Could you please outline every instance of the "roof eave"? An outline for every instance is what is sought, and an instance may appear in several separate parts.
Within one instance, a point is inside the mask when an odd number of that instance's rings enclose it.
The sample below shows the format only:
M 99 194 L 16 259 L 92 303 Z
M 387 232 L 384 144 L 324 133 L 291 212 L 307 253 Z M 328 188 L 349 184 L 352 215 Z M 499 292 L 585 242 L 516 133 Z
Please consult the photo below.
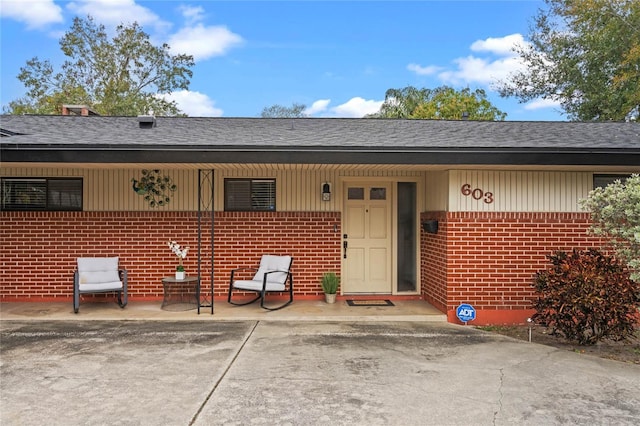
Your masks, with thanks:
M 640 162 L 640 149 L 538 149 L 485 148 L 375 149 L 362 147 L 331 149 L 320 147 L 214 147 L 171 147 L 107 146 L 80 148 L 66 145 L 26 146 L 3 144 L 0 148 L 0 157 L 3 162 L 56 163 L 198 163 L 206 162 L 219 163 L 328 164 L 377 164 L 492 165 L 598 165 L 637 166 Z

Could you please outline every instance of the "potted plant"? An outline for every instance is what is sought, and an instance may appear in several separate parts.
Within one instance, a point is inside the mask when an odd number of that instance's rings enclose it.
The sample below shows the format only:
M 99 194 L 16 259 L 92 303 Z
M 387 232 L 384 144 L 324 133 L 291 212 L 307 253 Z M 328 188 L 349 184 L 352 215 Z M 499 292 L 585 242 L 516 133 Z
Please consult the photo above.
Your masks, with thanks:
M 339 286 L 340 280 L 336 273 L 332 272 L 327 272 L 322 275 L 321 283 L 323 290 L 325 294 L 325 301 L 328 303 L 335 303 L 336 296 L 337 290 Z
M 183 280 L 185 277 L 185 271 L 184 267 L 182 263 L 183 259 L 187 257 L 188 247 L 183 248 L 178 244 L 174 241 L 168 241 L 168 245 L 171 251 L 178 257 L 179 263 L 176 269 L 175 278 L 178 280 Z

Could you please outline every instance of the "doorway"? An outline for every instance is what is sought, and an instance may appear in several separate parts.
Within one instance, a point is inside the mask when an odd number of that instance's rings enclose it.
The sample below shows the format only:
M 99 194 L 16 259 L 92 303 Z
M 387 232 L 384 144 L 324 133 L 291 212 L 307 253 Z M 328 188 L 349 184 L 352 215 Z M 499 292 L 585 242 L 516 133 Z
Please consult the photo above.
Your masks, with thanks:
M 342 291 L 347 294 L 370 293 L 392 294 L 392 266 L 391 187 L 390 182 L 376 182 L 374 183 L 345 183 L 345 212 L 343 242 L 343 256 L 344 276 L 342 284 Z
M 417 182 L 395 182 L 376 181 L 372 182 L 348 182 L 344 183 L 343 258 L 342 294 L 412 294 L 417 292 L 418 274 L 417 268 L 419 255 L 418 242 Z

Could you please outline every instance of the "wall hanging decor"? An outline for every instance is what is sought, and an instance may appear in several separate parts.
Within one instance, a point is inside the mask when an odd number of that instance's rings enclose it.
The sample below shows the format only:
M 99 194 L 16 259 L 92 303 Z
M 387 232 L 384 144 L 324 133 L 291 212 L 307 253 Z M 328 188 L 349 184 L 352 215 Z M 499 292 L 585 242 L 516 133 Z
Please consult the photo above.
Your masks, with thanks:
M 137 194 L 143 196 L 144 200 L 148 202 L 150 207 L 160 207 L 169 203 L 171 199 L 172 193 L 176 191 L 177 187 L 169 175 L 161 175 L 159 170 L 142 170 L 142 175 L 139 180 L 132 178 L 132 188 Z

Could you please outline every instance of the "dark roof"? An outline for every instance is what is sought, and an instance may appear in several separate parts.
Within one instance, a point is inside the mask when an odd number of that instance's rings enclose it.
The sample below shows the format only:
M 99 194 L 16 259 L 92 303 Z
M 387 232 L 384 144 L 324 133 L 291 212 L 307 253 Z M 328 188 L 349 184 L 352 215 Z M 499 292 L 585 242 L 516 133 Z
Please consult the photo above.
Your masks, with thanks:
M 196 118 L 158 117 L 153 128 L 141 128 L 137 117 L 23 116 L 5 115 L 0 117 L 0 126 L 3 136 L 0 140 L 0 157 L 3 161 L 58 162 L 199 162 L 318 163 L 394 164 L 569 164 L 640 165 L 640 123 L 588 122 L 497 122 L 376 119 L 324 119 Z

